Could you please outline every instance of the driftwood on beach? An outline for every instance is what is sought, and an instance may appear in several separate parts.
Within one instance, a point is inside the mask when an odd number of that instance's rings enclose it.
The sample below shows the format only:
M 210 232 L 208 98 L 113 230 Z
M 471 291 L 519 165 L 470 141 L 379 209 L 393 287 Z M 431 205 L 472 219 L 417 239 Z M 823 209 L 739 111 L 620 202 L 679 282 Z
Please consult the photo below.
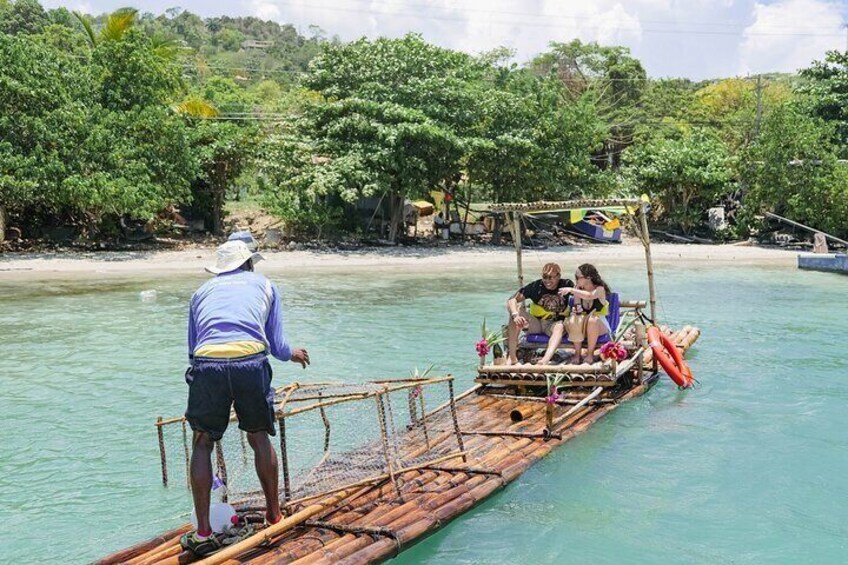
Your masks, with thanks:
M 641 355 L 643 366 L 629 365 L 630 377 L 608 387 L 572 387 L 555 405 L 539 403 L 537 398 L 524 398 L 508 386 L 492 387 L 480 384 L 455 398 L 456 418 L 463 440 L 463 457 L 450 456 L 408 469 L 397 469 L 394 479 L 385 475 L 363 485 L 352 485 L 338 492 L 289 504 L 285 521 L 260 531 L 254 537 L 200 562 L 207 563 L 270 565 L 291 563 L 306 564 L 343 562 L 347 564 L 369 563 L 390 558 L 506 486 L 535 462 L 588 427 L 623 402 L 646 392 L 658 380 L 657 372 L 641 370 L 651 366 L 650 349 Z M 135 565 L 188 563 L 197 560 L 179 547 L 179 536 L 190 528 L 185 525 L 100 560 L 100 564 L 130 563 Z M 671 335 L 674 343 L 685 352 L 696 341 L 700 332 L 695 328 L 688 326 Z M 431 448 L 452 440 L 454 434 L 450 431 L 427 438 Z M 436 417 L 452 408 L 449 403 L 426 413 L 425 417 Z M 407 457 L 423 448 L 404 444 Z

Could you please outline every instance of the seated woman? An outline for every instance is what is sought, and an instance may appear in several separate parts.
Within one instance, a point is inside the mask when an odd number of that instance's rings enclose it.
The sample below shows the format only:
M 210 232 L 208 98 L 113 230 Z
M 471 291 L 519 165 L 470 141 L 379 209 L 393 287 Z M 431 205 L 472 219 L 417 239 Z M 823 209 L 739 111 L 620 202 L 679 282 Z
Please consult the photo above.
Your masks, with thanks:
M 609 311 L 609 305 L 607 297 L 611 292 L 610 288 L 603 280 L 594 266 L 588 263 L 579 266 L 575 274 L 576 287 L 572 288 L 564 288 L 559 291 L 561 295 L 571 294 L 569 301 L 571 312 L 566 324 L 568 339 L 574 346 L 575 353 L 570 362 L 578 365 L 582 359 L 584 363 L 594 363 L 594 350 L 599 337 L 611 333 L 609 323 L 606 317 Z M 586 357 L 581 357 L 582 344 L 585 339 L 587 347 Z

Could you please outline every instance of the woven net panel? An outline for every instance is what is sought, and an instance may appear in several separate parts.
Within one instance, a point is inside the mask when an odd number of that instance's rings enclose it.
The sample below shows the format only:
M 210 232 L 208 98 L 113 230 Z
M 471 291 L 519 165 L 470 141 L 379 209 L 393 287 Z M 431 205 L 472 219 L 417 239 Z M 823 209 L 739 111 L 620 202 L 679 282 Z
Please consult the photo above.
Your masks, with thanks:
M 430 414 L 426 413 L 449 399 L 448 382 L 442 382 L 386 391 L 386 383 L 312 385 L 278 391 L 275 401 L 278 412 L 287 414 L 312 407 L 284 418 L 285 437 L 281 436 L 279 426 L 271 440 L 278 456 L 280 494 L 283 502 L 313 497 L 359 483 L 388 478 L 391 470 L 396 473 L 408 467 L 423 465 L 461 451 L 449 406 Z M 239 431 L 237 420 L 231 422 L 219 445 L 222 455 L 213 454 L 213 470 L 227 485 L 229 502 L 244 508 L 264 507 L 264 499 L 253 463 L 253 453 L 245 433 Z M 170 485 L 187 484 L 192 430 L 183 431 L 183 422 L 163 427 L 164 444 Z

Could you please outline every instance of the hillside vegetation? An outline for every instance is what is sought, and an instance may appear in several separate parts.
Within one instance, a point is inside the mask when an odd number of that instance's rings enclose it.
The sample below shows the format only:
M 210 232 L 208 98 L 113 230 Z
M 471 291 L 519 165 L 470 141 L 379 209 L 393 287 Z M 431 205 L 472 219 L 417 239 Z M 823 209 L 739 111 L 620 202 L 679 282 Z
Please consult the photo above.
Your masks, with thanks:
M 737 238 L 760 228 L 762 211 L 772 211 L 843 237 L 848 236 L 848 169 L 839 162 L 848 156 L 848 57 L 834 51 L 794 76 L 774 75 L 695 82 L 684 79 L 651 79 L 626 47 L 553 41 L 546 52 L 519 66 L 506 48 L 475 55 L 439 48 L 416 35 L 342 43 L 314 27 L 305 35 L 292 26 L 250 18 L 203 18 L 177 9 L 158 16 L 129 9 L 96 16 L 44 9 L 34 0 L 0 0 L 0 234 L 12 227 L 26 238 L 44 237 L 61 227 L 79 239 L 123 238 L 188 218 L 198 220 L 212 233 L 222 232 L 225 202 L 247 196 L 283 220 L 289 233 L 307 237 L 361 234 L 369 224 L 356 207 L 367 199 L 382 202 L 389 218 L 376 235 L 394 240 L 402 236 L 404 199 L 419 199 L 438 189 L 462 201 L 524 201 L 592 196 L 650 195 L 656 220 L 678 233 L 702 233 L 709 207 L 724 206 L 731 223 L 716 237 Z

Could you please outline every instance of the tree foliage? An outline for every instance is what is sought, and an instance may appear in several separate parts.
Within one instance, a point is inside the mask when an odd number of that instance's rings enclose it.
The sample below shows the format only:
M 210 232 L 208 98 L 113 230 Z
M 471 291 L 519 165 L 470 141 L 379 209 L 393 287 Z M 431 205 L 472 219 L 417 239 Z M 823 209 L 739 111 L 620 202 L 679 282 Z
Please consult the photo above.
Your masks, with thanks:
M 152 98 L 134 97 L 135 85 L 127 82 L 104 80 L 103 66 L 81 64 L 77 58 L 67 56 L 27 35 L 12 36 L 0 34 L 0 163 L 0 198 L 13 213 L 41 211 L 46 214 L 65 214 L 91 230 L 96 229 L 104 216 L 130 214 L 136 217 L 150 217 L 167 205 L 189 198 L 189 185 L 196 173 L 196 162 L 189 149 L 189 133 L 182 120 Z M 133 104 L 109 104 L 114 100 L 135 100 Z M 103 59 L 120 68 L 121 59 Z
M 656 138 L 643 145 L 635 146 L 626 151 L 624 157 L 625 165 L 624 174 L 637 191 L 650 193 L 660 208 L 654 212 L 665 217 L 667 222 L 678 227 L 687 234 L 704 221 L 706 209 L 720 203 L 721 198 L 731 190 L 734 171 L 732 159 L 725 145 L 713 134 L 703 129 L 695 129 L 690 133 Z
M 773 74 L 758 77 L 695 82 L 684 79 L 651 80 L 628 48 L 576 41 L 556 42 L 525 66 L 514 63 L 515 53 L 503 47 L 475 56 L 431 45 L 417 35 L 342 43 L 315 27 L 302 34 L 292 26 L 250 18 L 203 18 L 176 7 L 158 15 L 127 8 L 93 17 L 60 9 L 44 10 L 36 0 L 0 0 L 0 207 L 35 226 L 58 219 L 96 231 L 119 219 L 147 219 L 175 204 L 204 217 L 212 231 L 222 230 L 224 202 L 249 188 L 292 228 L 308 235 L 363 228 L 355 207 L 366 200 L 388 203 L 390 239 L 401 233 L 405 199 L 426 198 L 432 190 L 445 190 L 461 198 L 490 201 L 557 199 L 577 196 L 651 192 L 659 221 L 688 232 L 699 229 L 707 207 L 730 202 L 742 206 L 743 228 L 762 210 L 773 210 L 819 227 L 844 233 L 846 170 L 837 157 L 848 157 L 848 54 L 833 51 L 795 77 Z
M 810 67 L 802 70 L 799 74 L 807 80 L 800 88 L 801 92 L 808 95 L 807 100 L 814 115 L 834 125 L 834 140 L 840 147 L 840 154 L 844 157 L 848 156 L 848 52 L 831 51 L 826 54 L 824 61 L 814 61 Z
M 753 215 L 763 211 L 771 211 L 819 229 L 843 235 L 848 234 L 844 219 L 848 209 L 848 178 L 845 168 L 837 165 L 835 149 L 830 143 L 836 126 L 815 117 L 811 117 L 796 103 L 786 103 L 772 112 L 765 118 L 760 135 L 745 156 L 746 167 L 749 171 L 750 185 L 745 200 L 749 221 L 753 221 Z

